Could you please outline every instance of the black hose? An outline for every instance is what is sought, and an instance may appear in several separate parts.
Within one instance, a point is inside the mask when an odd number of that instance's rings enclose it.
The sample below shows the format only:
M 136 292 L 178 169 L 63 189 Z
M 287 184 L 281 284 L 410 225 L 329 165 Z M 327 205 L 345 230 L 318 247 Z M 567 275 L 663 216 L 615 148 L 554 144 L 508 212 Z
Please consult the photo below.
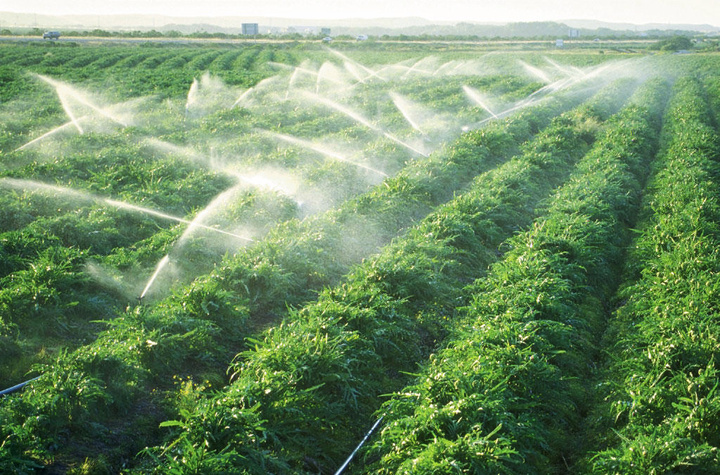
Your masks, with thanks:
M 381 416 L 366 434 L 362 440 L 339 469 L 335 473 L 334 475 L 340 475 L 347 467 L 354 457 L 358 451 L 364 444 L 370 436 L 376 429 L 381 422 L 385 416 Z
M 0 396 L 3 396 L 17 391 L 21 389 L 28 384 L 40 378 L 40 376 L 39 376 L 29 380 L 21 383 L 7 389 L 0 391 Z

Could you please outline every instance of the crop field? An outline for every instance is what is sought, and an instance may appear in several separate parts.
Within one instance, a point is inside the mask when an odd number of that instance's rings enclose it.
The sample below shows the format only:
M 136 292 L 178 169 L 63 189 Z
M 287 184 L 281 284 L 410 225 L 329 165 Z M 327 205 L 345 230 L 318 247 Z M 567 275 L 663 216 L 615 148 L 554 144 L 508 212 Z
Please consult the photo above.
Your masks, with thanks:
M 13 389 L 0 396 L 0 473 L 137 474 L 333 474 L 720 473 L 720 78 L 720 56 L 479 49 L 470 44 L 346 43 L 331 48 L 315 43 L 0 43 L 0 389 Z

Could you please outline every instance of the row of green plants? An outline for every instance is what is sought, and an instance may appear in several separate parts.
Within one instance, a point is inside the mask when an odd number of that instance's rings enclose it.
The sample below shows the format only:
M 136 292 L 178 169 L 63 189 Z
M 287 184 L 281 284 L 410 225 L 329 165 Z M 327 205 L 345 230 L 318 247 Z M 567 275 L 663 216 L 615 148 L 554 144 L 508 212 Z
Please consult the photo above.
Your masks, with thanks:
M 49 364 L 32 370 L 46 373 L 48 379 L 28 388 L 29 397 L 11 398 L 3 417 L 13 420 L 3 438 L 10 465 L 15 471 L 39 465 L 71 465 L 89 456 L 114 470 L 145 444 L 161 444 L 158 424 L 167 418 L 179 420 L 178 407 L 194 408 L 201 386 L 225 384 L 224 371 L 231 356 L 247 347 L 243 339 L 286 314 L 286 306 L 314 300 L 317 289 L 337 283 L 352 265 L 409 227 L 462 188 L 475 175 L 499 164 L 518 151 L 518 146 L 579 97 L 527 111 L 499 126 L 474 132 L 426 160 L 417 158 L 396 178 L 322 216 L 280 224 L 268 238 L 227 258 L 211 273 L 207 262 L 219 262 L 223 249 L 209 249 L 208 240 L 192 240 L 182 265 L 205 274 L 192 284 L 177 286 L 171 297 L 156 302 L 151 298 L 127 308 L 127 296 L 112 292 L 96 278 L 94 263 L 135 275 L 148 274 L 161 257 L 171 251 L 184 227 L 136 217 L 98 207 L 80 211 L 37 195 L 8 198 L 15 229 L 0 238 L 10 265 L 2 299 L 13 318 L 1 342 L 3 358 L 16 361 L 30 349 Z M 252 124 L 309 138 L 328 137 L 368 141 L 368 132 L 337 115 L 325 119 L 301 106 L 272 107 L 255 117 L 242 107 L 178 121 L 193 72 L 177 84 L 171 101 L 156 98 L 145 103 L 152 121 L 117 133 L 88 134 L 59 144 L 51 163 L 42 152 L 10 152 L 13 148 L 53 127 L 63 112 L 55 100 L 41 100 L 42 122 L 34 122 L 35 109 L 19 107 L 26 116 L 25 122 L 2 122 L 3 165 L 15 168 L 5 177 L 58 179 L 57 183 L 127 198 L 192 217 L 229 184 L 226 177 L 184 165 L 164 176 L 173 159 L 147 153 L 147 147 L 134 145 L 146 134 L 158 132 L 169 143 L 189 145 L 206 154 L 222 140 L 226 150 L 241 149 L 255 139 L 246 139 Z M 183 55 L 128 55 L 106 63 L 118 66 L 95 73 L 88 54 L 69 59 L 34 70 L 102 86 L 118 98 L 147 93 L 148 84 L 140 84 L 137 92 L 124 90 L 126 84 L 145 81 L 141 68 L 157 82 L 164 64 L 237 68 L 245 55 L 232 51 L 197 54 L 189 47 Z M 463 100 L 460 93 L 446 94 L 438 80 L 406 80 L 397 87 L 413 98 L 432 105 L 435 98 L 454 107 Z M 392 107 L 372 100 L 383 88 L 362 84 L 348 101 L 371 116 L 376 107 L 386 127 L 404 123 L 398 112 L 386 118 Z M 519 99 L 533 92 L 539 85 L 500 76 L 468 79 L 470 85 Z M 43 91 L 39 97 L 52 97 L 46 88 L 13 73 L 8 88 L 11 107 L 29 103 L 28 91 Z M 223 218 L 230 225 L 261 209 L 252 205 L 266 199 L 253 193 Z M 255 161 L 265 161 L 264 154 L 285 163 L 300 163 L 298 151 L 263 145 Z M 445 327 L 423 316 L 421 326 L 426 350 L 443 337 Z M 405 167 L 403 154 L 378 141 L 371 152 L 379 157 L 390 154 L 397 163 L 392 173 Z M 270 53 L 257 48 L 257 63 L 289 60 L 283 51 Z M 591 118 L 576 127 L 589 140 L 598 122 Z M 286 201 L 280 200 L 281 222 L 299 211 Z M 185 183 L 194 198 L 178 200 L 172 189 Z M 195 382 L 172 383 L 173 374 L 193 375 Z M 340 176 L 334 164 L 318 171 L 326 176 Z M 477 107 L 459 111 L 465 117 L 479 116 Z M 17 339 L 18 324 L 34 330 Z M 346 197 L 368 189 L 367 183 L 360 183 Z M 31 162 L 20 173 L 13 162 Z M 278 220 L 259 216 L 269 228 Z M 450 85 L 463 85 L 463 78 L 453 78 Z M 29 135 L 24 127 L 30 123 L 36 128 Z M 39 202 L 37 210 L 25 206 L 29 202 Z M 347 172 L 344 183 L 359 175 Z M 321 62 L 329 55 L 314 53 Z M 19 376 L 20 363 L 10 374 Z M 53 217 L 55 204 L 63 211 Z M 132 427 L 142 436 L 132 438 Z M 169 110 L 174 122 L 165 121 Z M 217 142 L 201 145 L 210 137 Z M 69 350 L 53 354 L 65 345 Z
M 502 244 L 507 251 L 503 259 L 490 267 L 487 275 L 462 290 L 470 301 L 457 318 L 444 348 L 432 355 L 412 384 L 397 392 L 382 408 L 384 429 L 365 456 L 367 466 L 359 471 L 373 473 L 558 473 L 568 471 L 585 448 L 584 419 L 593 390 L 594 364 L 599 352 L 597 342 L 604 329 L 605 305 L 619 281 L 617 276 L 639 204 L 643 183 L 657 146 L 658 123 L 668 87 L 660 81 L 649 81 L 638 91 L 632 103 L 611 119 L 593 148 L 579 163 L 570 180 L 555 193 L 546 210 L 530 227 Z
M 0 236 L 4 300 L 14 299 L 3 314 L 8 327 L 5 333 L 16 341 L 5 353 L 20 371 L 29 366 L 16 357 L 21 345 L 17 332 L 22 329 L 27 337 L 37 335 L 67 338 L 72 335 L 74 341 L 90 338 L 98 326 L 90 325 L 85 332 L 79 327 L 91 320 L 108 317 L 127 304 L 127 295 L 115 295 L 93 282 L 86 271 L 88 260 L 126 274 L 148 272 L 173 245 L 183 230 L 178 227 L 157 231 L 169 223 L 100 206 L 86 207 L 89 203 L 71 196 L 15 191 L 1 195 L 4 233 Z M 142 143 L 142 129 L 122 134 L 85 134 L 54 145 L 55 159 L 48 161 L 41 152 L 14 152 L 25 166 L 14 163 L 12 169 L 3 174 L 10 178 L 31 177 L 35 180 L 135 203 L 183 217 L 191 216 L 233 183 L 228 177 L 153 151 Z M 281 198 L 268 198 L 268 194 L 251 193 L 234 208 L 243 210 L 229 214 L 228 224 L 243 222 L 257 229 L 268 228 L 272 223 L 296 216 L 298 210 Z M 48 286 L 43 273 L 31 272 L 31 278 L 24 277 L 28 269 L 61 266 L 56 274 L 73 283 L 74 293 L 52 292 L 53 299 L 35 299 L 33 294 L 18 290 L 30 281 L 35 286 Z M 239 114 L 241 121 L 228 121 L 228 115 L 222 112 L 204 119 L 199 125 L 200 135 L 190 137 L 198 142 L 220 123 L 236 134 L 253 129 L 246 122 L 269 119 L 266 115 L 256 119 Z M 226 249 L 208 249 L 197 241 L 194 253 L 186 252 L 180 258 L 184 267 L 206 272 Z M 47 319 L 33 315 L 47 313 L 45 307 L 51 307 L 49 314 L 65 313 L 69 305 L 76 310 L 69 314 L 78 321 L 46 326 Z M 77 248 L 79 258 L 59 264 L 42 256 L 67 254 L 66 246 Z M 285 128 L 308 123 L 312 115 L 297 114 L 291 118 L 285 117 Z M 31 92 L 49 96 L 49 88 L 39 87 L 39 82 L 26 79 L 22 82 L 33 84 L 24 94 Z M 20 83 L 18 75 L 14 75 L 12 83 L 2 85 L 9 88 Z M 13 369 L 2 372 L 10 379 L 17 379 Z M 345 174 L 345 182 L 360 182 L 351 174 Z M 104 300 L 102 312 L 98 312 L 96 302 Z M 334 120 L 341 123 L 339 130 L 348 129 L 335 115 Z M 56 107 L 48 117 L 63 113 Z M 319 125 L 327 130 L 327 120 Z M 59 282 L 57 275 L 51 282 Z M 98 291 L 102 297 L 95 298 Z
M 481 130 L 463 135 L 457 142 L 425 159 L 412 161 L 394 177 L 385 179 L 382 184 L 326 213 L 304 219 L 282 223 L 257 245 L 242 250 L 222 263 L 209 278 L 233 291 L 246 296 L 259 313 L 282 312 L 285 305 L 297 305 L 312 297 L 315 291 L 324 286 L 333 284 L 355 263 L 369 252 L 401 233 L 461 189 L 475 176 L 505 161 L 518 151 L 519 145 L 548 123 L 553 116 L 567 106 L 568 102 L 559 102 L 536 107 Z
M 313 295 L 313 290 L 331 282 L 373 247 L 387 240 L 444 200 L 472 176 L 512 154 L 515 149 L 513 143 L 523 140 L 564 104 L 560 103 L 550 107 L 525 113 L 504 126 L 491 128 L 478 135 L 471 134 L 463 141 L 438 156 L 412 162 L 407 172 L 385 182 L 383 187 L 373 191 L 329 214 L 281 225 L 259 244 L 236 252 L 209 279 L 220 281 L 221 288 L 247 296 L 256 313 L 283 312 L 285 304 L 295 304 Z M 119 185 L 127 180 L 129 186 L 148 181 L 142 167 L 143 159 L 137 149 L 124 154 L 116 154 L 112 150 L 103 150 L 100 161 L 93 155 L 75 155 L 65 162 L 31 168 L 32 174 L 41 178 L 54 176 L 62 181 L 83 184 L 88 172 L 93 178 L 87 185 L 94 191 L 131 197 L 146 193 L 153 207 L 172 211 L 174 203 L 156 200 L 177 199 L 177 195 L 140 189 L 128 191 Z M 166 252 L 178 233 L 174 231 L 153 236 L 131 246 L 119 246 L 101 262 L 121 271 L 142 271 L 143 266 L 154 266 Z M 207 268 L 207 255 L 183 257 L 190 260 L 189 266 Z M 161 168 L 172 161 L 166 158 L 155 162 L 149 173 L 166 177 Z M 136 180 L 122 179 L 126 169 L 140 178 Z M 229 186 L 223 177 L 211 175 L 219 186 Z M 177 303 L 185 299 L 186 291 L 182 291 L 172 299 Z M 91 241 L 97 248 L 104 240 L 94 234 Z M 183 186 L 182 181 L 172 180 L 163 186 Z M 107 223 L 101 229 L 130 228 Z M 128 166 L 116 159 L 129 155 Z M 214 182 L 206 180 L 202 189 L 207 189 Z M 173 175 L 183 176 L 182 166 Z M 248 222 L 233 214 L 234 221 Z M 70 246 L 83 240 L 63 242 Z M 189 202 L 208 202 L 192 198 Z M 52 220 L 67 222 L 60 217 Z M 82 231 L 89 226 L 77 226 Z M 27 170 L 22 170 L 19 175 L 27 174 Z M 177 214 L 184 215 L 180 207 Z M 361 234 L 360 225 L 366 228 Z
M 193 239 L 178 251 L 174 244 L 183 232 L 183 226 L 168 227 L 172 222 L 134 214 L 61 193 L 22 191 L 19 187 L 2 192 L 2 230 L 0 242 L 2 288 L 3 352 L 0 374 L 9 381 L 18 381 L 33 361 L 45 361 L 61 347 L 71 348 L 93 339 L 100 327 L 92 321 L 112 318 L 142 293 L 142 275 L 149 276 L 162 257 L 173 252 L 173 267 L 190 275 L 206 274 L 229 248 L 214 244 L 212 239 Z M 283 120 L 281 132 L 359 136 L 358 127 L 326 111 L 277 109 L 268 114 L 250 116 L 245 109 L 223 110 L 200 119 L 186 121 L 178 132 L 182 116 L 157 99 L 146 105 L 154 110 L 151 128 L 144 124 L 119 131 L 95 133 L 51 141 L 45 148 L 12 152 L 3 146 L 8 158 L 2 162 L 11 168 L 3 173 L 4 177 L 59 185 L 77 191 L 139 204 L 190 219 L 233 183 L 233 178 L 178 158 L 177 153 L 163 154 L 145 143 L 145 136 L 156 132 L 176 143 L 202 144 L 221 129 L 229 135 L 250 135 L 254 127 L 271 128 L 272 121 Z M 8 138 L 14 147 L 55 126 L 63 112 L 51 87 L 15 71 L 1 87 L 12 100 L 6 104 Z M 249 192 L 228 211 L 219 225 L 231 227 L 241 221 L 262 234 L 276 223 L 299 215 L 302 211 L 285 197 L 270 193 Z M 304 289 L 303 299 L 347 270 L 347 265 L 394 235 L 394 230 L 378 236 L 376 243 L 365 243 L 366 232 L 357 243 L 348 242 L 344 234 L 353 234 L 360 225 L 357 218 L 342 231 L 319 231 L 332 236 L 334 248 L 342 243 L 355 244 L 342 263 L 325 271 L 319 263 L 309 271 L 310 289 Z M 337 203 L 370 187 L 351 166 L 335 164 L 321 167 L 322 178 L 344 189 Z M 499 93 L 512 93 L 529 86 L 526 82 L 494 78 L 470 79 L 470 84 Z M 233 281 L 255 301 L 255 288 L 263 288 L 267 266 L 254 261 L 246 279 Z M 297 167 L 310 182 L 318 161 L 303 159 L 297 151 L 282 150 L 284 163 Z M 270 292 L 253 308 L 265 311 L 264 302 L 271 301 L 279 312 L 284 311 L 283 286 Z M 249 57 L 247 53 L 192 50 L 181 61 L 207 56 Z M 375 151 L 401 169 L 408 153 L 379 147 Z M 72 78 L 76 71 L 94 68 L 85 59 L 56 71 Z M 430 100 L 416 81 L 405 81 L 402 86 L 416 98 Z M 303 257 L 304 246 L 317 244 L 316 237 L 298 245 L 290 240 L 296 262 Z M 263 144 L 263 161 L 270 163 L 279 155 L 278 146 Z M 382 91 L 367 85 L 360 101 L 367 106 Z M 37 96 L 45 109 L 39 115 L 34 107 L 24 107 L 25 96 Z M 284 269 L 273 269 L 276 281 L 291 281 L 297 290 L 303 281 L 282 275 Z M 77 58 L 97 56 L 112 49 L 78 49 Z M 398 230 L 417 217 L 412 213 L 387 226 Z M 450 94 L 435 86 L 443 101 L 458 102 L 458 92 Z M 420 207 L 425 214 L 443 195 L 438 193 Z M 461 184 L 472 163 L 465 155 L 465 165 L 457 171 Z M 443 183 L 446 200 L 456 186 L 452 179 Z M 296 223 L 284 231 L 296 235 L 304 225 Z M 253 137 L 227 149 L 252 146 Z M 118 75 L 127 76 L 142 64 L 118 71 Z M 325 264 L 337 255 L 319 251 Z M 170 283 L 162 280 L 155 288 L 166 288 Z M 436 168 L 418 172 L 433 175 L 440 166 Z M 73 292 L 57 292 L 56 284 Z M 375 208 L 364 203 L 366 214 Z M 260 48 L 254 48 L 252 57 L 260 55 Z M 460 85 L 450 84 L 446 89 L 460 89 Z M 399 216 L 401 207 L 389 207 Z M 363 140 L 378 140 L 364 133 Z M 401 190 L 408 191 L 406 184 L 399 183 Z M 197 154 L 210 153 L 198 147 Z M 180 290 L 177 303 L 186 292 Z M 30 288 L 44 289 L 40 294 Z
M 193 77 L 207 70 L 220 75 L 227 83 L 239 86 L 251 86 L 273 72 L 267 66 L 268 60 L 294 64 L 298 53 L 285 44 L 271 46 L 254 44 L 227 48 L 176 47 L 172 48 L 144 48 L 136 46 L 57 48 L 41 48 L 17 45 L 4 45 L 0 50 L 1 63 L 4 68 L 19 67 L 39 73 L 63 77 L 67 80 L 111 85 L 123 78 L 123 93 L 131 97 L 158 93 L 164 97 L 177 97 L 187 92 L 187 85 Z M 128 70 L 132 70 L 134 75 L 127 75 Z
M 156 465 L 152 470 L 161 473 L 201 471 L 247 471 L 253 473 L 328 470 L 338 466 L 361 435 L 369 418 L 381 402 L 381 395 L 398 387 L 402 373 L 410 370 L 441 340 L 459 302 L 459 290 L 497 258 L 496 249 L 503 239 L 533 218 L 535 205 L 569 174 L 572 163 L 584 154 L 602 120 L 623 95 L 615 87 L 593 106 L 587 105 L 557 119 L 523 148 L 523 154 L 499 167 L 477 177 L 468 191 L 436 211 L 380 253 L 352 271 L 341 285 L 322 291 L 317 301 L 293 312 L 279 325 L 250 340 L 253 348 L 238 355 L 231 367 L 232 383 L 221 391 L 204 396 L 198 389 L 177 401 L 177 419 L 163 423 L 164 427 L 177 427 L 166 445 L 145 451 Z
M 56 404 L 31 404 L 43 417 L 34 421 L 37 425 L 23 425 L 27 432 L 15 430 L 8 438 L 15 442 L 17 438 L 29 437 L 34 441 L 24 453 L 39 463 L 48 463 L 40 454 L 45 453 L 43 447 L 51 447 L 82 424 L 93 420 L 77 414 L 67 416 L 81 406 L 92 411 L 100 403 L 109 405 L 119 411 L 128 410 L 134 397 L 134 402 L 146 403 L 141 382 L 153 381 L 153 385 L 164 377 L 181 370 L 181 364 L 196 356 L 201 356 L 193 365 L 202 367 L 218 355 L 217 340 L 229 341 L 232 335 L 245 331 L 237 319 L 247 314 L 246 299 L 234 292 L 247 290 L 242 281 L 233 281 L 230 289 L 221 285 L 228 280 L 213 281 L 214 276 L 209 276 L 189 288 L 182 290 L 167 304 L 162 303 L 153 311 L 140 307 L 128 312 L 127 318 L 118 318 L 111 324 L 111 330 L 103 333 L 93 344 L 82 347 L 76 352 L 61 353 L 54 365 L 36 369 L 71 381 L 67 387 L 82 386 L 89 380 L 95 384 L 96 391 L 78 391 L 91 399 L 85 400 L 81 397 L 74 409 L 58 408 Z M 447 152 L 456 159 L 447 164 L 435 158 L 425 165 L 417 165 L 409 180 L 399 180 L 397 189 L 424 199 L 429 194 L 431 200 L 449 199 L 452 188 L 461 186 L 478 167 L 492 166 L 493 160 L 505 158 L 515 150 L 511 140 L 502 137 L 501 131 L 472 134 L 461 147 Z M 94 312 L 75 312 L 79 302 L 97 302 L 97 296 L 79 295 L 75 292 L 63 292 L 57 291 L 71 287 L 75 289 L 82 283 L 90 284 L 87 274 L 82 274 L 83 259 L 67 260 L 57 259 L 50 265 L 41 259 L 22 262 L 22 267 L 35 269 L 37 263 L 45 273 L 32 272 L 29 276 L 30 281 L 47 289 L 51 297 L 34 301 L 36 294 L 28 295 L 28 299 L 7 300 L 16 306 L 27 300 L 44 314 L 60 317 L 51 325 L 24 310 L 14 315 L 24 315 L 22 326 L 27 330 L 37 329 L 36 335 L 41 337 L 54 332 L 60 337 L 78 333 L 78 327 L 62 323 L 70 316 L 80 316 L 87 322 Z M 123 177 L 117 174 L 118 165 L 122 169 L 122 161 L 116 162 L 117 155 L 101 146 L 100 163 L 92 163 L 92 156 L 70 155 L 70 162 L 79 164 L 67 169 L 58 161 L 43 165 L 33 164 L 12 176 L 41 176 L 59 174 L 63 182 L 69 182 L 75 186 L 85 181 L 76 174 L 92 172 L 92 179 L 84 184 L 92 189 L 104 182 L 103 178 L 108 172 L 122 180 L 105 180 L 109 186 L 121 191 Z M 524 134 L 531 134 L 553 115 L 555 107 L 565 107 L 562 102 L 543 110 L 534 111 L 515 123 L 517 140 L 523 140 Z M 8 286 L 9 294 L 27 286 L 23 271 L 16 268 L 7 276 L 17 284 Z M 119 154 L 127 157 L 134 175 L 144 179 L 145 164 L 137 160 L 132 152 Z M 280 307 L 284 295 L 270 287 L 259 291 L 265 300 Z M 373 205 L 364 204 L 365 209 L 372 211 L 378 207 L 389 208 L 398 216 L 402 215 L 401 200 L 391 206 L 379 200 Z M 150 237 L 151 246 L 159 246 L 160 253 L 177 234 L 173 231 L 164 238 Z M 126 248 L 119 248 L 108 256 L 107 262 L 120 263 L 129 261 L 121 256 Z M 25 343 L 16 339 L 16 344 L 8 346 L 14 350 L 5 354 L 15 360 Z M 251 261 L 249 281 L 251 285 L 259 270 L 264 268 L 263 264 Z M 313 254 L 291 245 L 296 262 Z M 77 229 L 80 235 L 88 229 L 82 216 L 72 216 L 81 220 L 70 228 Z M 33 396 L 39 400 L 56 393 L 57 387 L 53 381 L 46 394 Z M 151 351 L 162 341 L 171 342 L 167 352 Z M 306 239 L 309 246 L 327 231 L 321 230 Z M 95 317 L 112 318 L 113 310 L 94 313 Z M 433 176 L 443 167 L 453 172 L 437 178 Z M 423 201 L 422 208 L 427 212 L 434 206 L 433 201 Z M 76 395 L 69 389 L 60 399 L 72 400 Z M 88 431 L 85 435 L 90 438 L 97 436 L 100 425 L 94 425 L 96 431 Z M 54 290 L 53 285 L 64 280 L 73 283 Z M 53 243 L 54 247 L 63 248 L 72 243 L 67 241 Z M 21 416 L 28 406 L 20 405 L 23 410 L 9 409 Z M 139 327 L 144 328 L 141 333 L 148 338 L 137 340 Z M 403 217 L 405 223 L 411 223 L 417 216 Z M 61 216 L 52 218 L 52 222 L 68 221 Z M 47 430 L 47 436 L 27 435 Z M 117 417 L 112 411 L 99 419 Z M 327 272 L 319 264 L 314 273 Z M 147 349 L 157 356 L 147 359 Z M 121 229 L 108 223 L 106 229 Z M 223 334 L 220 329 L 231 329 L 230 334 Z M 138 186 L 131 179 L 126 186 Z M 480 157 L 489 157 L 486 165 Z M 455 171 L 455 161 L 462 165 Z M 18 235 L 19 242 L 28 236 Z M 394 195 L 381 193 L 380 198 Z M 325 280 L 318 280 L 317 289 Z M 66 209 L 65 216 L 74 214 Z M 264 252 L 258 252 L 255 256 L 264 256 Z M 283 239 L 293 235 L 285 233 Z M 284 277 L 278 272 L 276 279 Z M 48 223 L 37 219 L 38 224 Z M 333 234 L 338 239 L 337 229 Z M 491 144 L 489 149 L 483 142 Z M 7 252 L 14 255 L 10 247 Z M 65 234 L 69 229 L 63 226 Z M 316 277 L 310 272 L 310 279 Z M 322 255 L 322 250 L 314 253 Z
M 604 401 L 594 415 L 600 452 L 586 460 L 587 470 L 594 473 L 652 474 L 659 473 L 715 473 L 720 465 L 718 427 L 720 423 L 720 398 L 718 394 L 718 334 L 719 271 L 720 207 L 718 201 L 720 181 L 720 141 L 704 89 L 697 79 L 684 78 L 676 84 L 677 91 L 666 116 L 663 150 L 647 194 L 641 232 L 634 244 L 627 271 L 627 282 L 618 294 L 619 307 L 611 324 L 609 336 L 607 380 L 603 387 Z

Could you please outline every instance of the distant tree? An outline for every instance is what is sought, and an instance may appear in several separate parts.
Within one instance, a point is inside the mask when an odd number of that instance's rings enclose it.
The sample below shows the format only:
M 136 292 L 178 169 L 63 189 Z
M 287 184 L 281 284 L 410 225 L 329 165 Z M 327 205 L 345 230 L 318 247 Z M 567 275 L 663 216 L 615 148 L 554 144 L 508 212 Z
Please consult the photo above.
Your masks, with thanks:
M 97 29 L 95 29 L 89 32 L 90 36 L 99 37 L 108 37 L 112 36 L 110 32 L 105 30 Z
M 661 40 L 656 43 L 649 48 L 653 50 L 668 51 L 673 51 L 688 50 L 692 49 L 694 45 L 691 39 L 686 36 L 676 35 L 669 38 Z

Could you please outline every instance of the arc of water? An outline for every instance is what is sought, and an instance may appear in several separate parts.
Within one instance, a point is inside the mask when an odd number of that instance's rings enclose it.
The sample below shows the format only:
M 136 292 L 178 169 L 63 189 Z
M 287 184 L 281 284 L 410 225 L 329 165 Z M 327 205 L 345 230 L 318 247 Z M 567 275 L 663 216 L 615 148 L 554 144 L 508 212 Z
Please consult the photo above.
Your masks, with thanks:
M 463 90 L 470 99 L 489 113 L 493 118 L 497 119 L 498 115 L 493 112 L 483 99 L 481 95 L 477 90 L 466 85 L 463 85 L 462 88 Z
M 348 85 L 347 81 L 344 81 L 333 76 L 331 73 L 338 70 L 336 65 L 330 62 L 325 61 L 327 62 L 323 63 L 318 71 L 318 76 L 322 75 L 323 80 L 332 82 L 338 85 L 347 87 Z M 330 70 L 330 73 L 323 73 L 324 70 Z
M 69 188 L 57 186 L 35 181 L 10 178 L 0 178 L 0 186 L 3 186 L 18 189 L 34 189 L 54 192 L 68 195 L 80 200 L 102 203 L 121 209 L 126 209 L 189 225 L 193 223 L 189 220 L 144 207 L 95 195 L 91 193 L 83 192 Z M 197 226 L 222 234 L 231 236 L 238 239 L 249 242 L 254 242 L 254 240 L 246 237 L 216 228 L 200 224 L 197 224 Z
M 120 201 L 102 198 L 101 200 L 107 204 L 122 209 L 127 209 L 169 220 L 171 220 L 185 224 L 192 225 L 192 221 L 147 208 Z M 253 239 L 242 236 L 220 229 L 198 223 L 195 226 L 239 239 L 248 242 L 254 242 Z
M 203 224 L 203 222 L 215 212 L 219 208 L 225 204 L 241 189 L 241 185 L 237 185 L 221 193 L 211 201 L 211 203 L 198 213 L 178 240 L 176 246 L 181 246 L 192 234 L 197 228 L 214 229 Z
M 65 129 L 73 127 L 75 124 L 71 121 L 70 121 L 49 131 L 38 137 L 15 149 L 15 152 L 20 151 L 32 145 Z M 83 117 L 79 119 L 83 119 Z
M 247 97 L 250 93 L 254 91 L 253 87 L 248 88 L 243 94 L 240 95 L 236 101 L 232 104 L 231 109 L 235 107 Z
M 199 89 L 199 83 L 196 78 L 193 78 L 193 81 L 188 91 L 185 109 L 185 118 L 187 118 L 189 113 L 190 108 L 196 100 Z
M 360 75 L 356 68 L 352 63 L 345 61 L 343 64 L 344 68 L 360 83 L 365 83 L 365 82 L 364 78 Z
M 442 71 L 448 68 L 452 65 L 454 70 L 457 66 L 455 64 L 456 61 L 452 60 L 444 63 L 435 70 L 432 74 L 434 76 L 438 75 Z
M 236 193 L 240 187 L 236 186 L 218 195 L 205 209 L 198 213 L 174 245 L 174 249 L 181 248 L 194 232 L 197 228 L 213 229 L 217 228 L 210 228 L 203 223 L 216 209 L 226 203 L 232 195 Z M 156 265 L 155 271 L 147 283 L 142 293 L 139 298 L 143 299 L 157 278 L 170 261 L 170 254 L 166 254 Z
M 527 96 L 526 98 L 519 102 L 519 105 L 523 107 L 532 103 L 536 100 L 536 96 L 544 96 L 568 87 L 573 84 L 578 80 L 571 78 L 565 78 L 553 82 L 544 86 Z
M 489 121 L 505 117 L 506 116 L 517 110 L 522 109 L 541 102 L 548 99 L 554 93 L 567 88 L 584 80 L 589 76 L 581 78 L 566 78 L 556 81 L 541 88 L 531 94 L 511 107 L 500 112 L 493 117 L 483 119 L 475 125 L 479 126 Z
M 70 119 L 70 121 L 77 129 L 80 134 L 84 134 L 84 131 L 79 122 L 72 109 L 68 100 L 67 93 L 65 92 L 66 88 L 64 87 L 57 87 L 56 91 L 61 102 L 62 107 Z
M 414 63 L 412 67 L 408 68 L 408 69 L 403 76 L 404 77 L 405 77 L 409 76 L 412 72 L 417 71 L 418 71 L 427 75 L 432 75 L 432 71 L 430 71 L 423 69 L 419 68 L 419 65 L 427 58 L 424 58 Z
M 66 111 L 70 117 L 71 120 L 47 132 L 23 145 L 14 150 L 16 151 L 20 151 L 30 146 L 35 143 L 53 135 L 67 128 L 74 127 L 78 130 L 81 135 L 85 132 L 81 124 L 90 118 L 87 114 L 76 118 L 72 113 L 70 108 L 67 108 Z M 61 97 L 61 102 L 63 101 Z
M 315 92 L 319 94 L 322 77 L 321 71 L 322 73 L 322 66 L 318 71 L 315 84 Z
M 569 68 L 568 68 L 545 56 L 543 56 L 543 59 L 554 67 L 559 71 L 566 75 L 567 76 L 572 76 L 576 73 Z
M 297 78 L 299 70 L 300 69 L 296 68 L 291 75 L 288 84 L 287 91 L 286 89 L 285 99 L 289 99 L 290 91 L 294 85 L 297 80 Z
M 82 201 L 93 202 L 93 201 L 98 202 L 103 199 L 95 195 L 70 188 L 53 185 L 31 180 L 4 177 L 0 179 L 0 187 L 9 188 L 20 190 L 38 190 L 48 192 L 63 194 Z
M 145 287 L 139 298 L 141 301 L 150 289 L 160 273 L 169 262 L 170 260 L 169 255 L 165 255 L 159 262 L 156 267 L 154 272 Z
M 385 177 L 389 177 L 387 174 L 379 170 L 351 160 L 338 153 L 328 149 L 321 145 L 291 136 L 269 131 L 260 130 L 259 132 L 263 134 L 286 142 L 295 145 L 314 151 L 326 157 L 351 164 L 355 166 L 372 172 Z
M 73 93 L 73 97 L 79 102 L 87 106 L 96 112 L 112 121 L 113 121 L 126 128 L 128 125 L 126 122 L 114 116 L 109 113 L 104 109 L 99 107 L 87 100 Z
M 383 135 L 387 138 L 415 153 L 427 158 L 427 154 L 408 144 L 402 141 L 393 135 L 379 127 L 373 124 L 356 112 L 348 108 L 329 99 L 307 92 L 303 92 L 304 96 L 311 100 L 315 101 L 334 109 L 346 115 L 361 124 Z
M 394 103 L 396 107 L 401 113 L 408 123 L 417 131 L 424 135 L 427 135 L 422 129 L 419 123 L 413 117 L 410 111 L 413 107 L 407 99 L 403 97 L 399 94 L 393 91 L 392 90 L 389 94 Z
M 377 74 L 377 72 L 350 58 L 344 54 L 336 50 L 326 47 L 327 50 L 333 54 L 341 58 L 345 61 L 350 63 L 360 68 L 367 73 L 370 77 L 376 77 L 386 83 L 386 80 Z
M 602 64 L 596 67 L 585 73 L 584 78 L 589 79 L 597 76 L 601 74 L 606 71 L 611 70 L 622 65 L 627 64 L 626 60 L 621 62 L 615 63 L 610 62 Z
M 551 83 L 552 81 L 548 75 L 542 70 L 527 63 L 521 60 L 518 60 L 519 64 L 528 72 L 537 78 L 546 83 Z
M 457 64 L 447 73 L 445 74 L 450 75 L 454 73 L 462 67 L 466 66 L 469 64 L 465 61 L 457 61 Z
M 316 86 L 316 93 L 319 93 L 320 87 L 322 81 L 327 81 L 332 83 L 345 89 L 349 87 L 349 84 L 336 78 L 332 76 L 334 65 L 327 61 L 322 64 L 317 73 Z
M 129 125 L 119 118 L 111 114 L 105 109 L 100 107 L 93 103 L 74 88 L 69 85 L 41 74 L 31 73 L 36 77 L 53 87 L 60 98 L 66 112 L 70 117 L 72 113 L 66 98 L 71 98 L 81 104 L 89 108 L 108 119 L 125 127 Z M 66 99 L 64 101 L 62 96 Z

